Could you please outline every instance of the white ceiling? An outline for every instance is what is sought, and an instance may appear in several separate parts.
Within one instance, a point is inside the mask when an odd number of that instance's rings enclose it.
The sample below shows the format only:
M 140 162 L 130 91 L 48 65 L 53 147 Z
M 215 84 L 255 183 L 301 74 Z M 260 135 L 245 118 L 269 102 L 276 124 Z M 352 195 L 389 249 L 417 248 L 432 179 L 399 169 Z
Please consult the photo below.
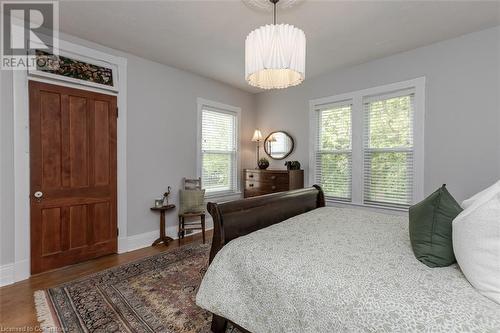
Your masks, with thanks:
M 272 22 L 272 14 L 250 8 L 238 0 L 212 1 L 185 1 L 65 1 L 60 3 L 60 30 L 66 33 L 161 63 L 186 70 L 236 86 L 251 92 L 260 91 L 247 85 L 244 79 L 244 41 L 248 33 L 261 25 Z M 330 1 L 307 0 L 297 6 L 278 13 L 278 21 L 292 24 L 304 30 L 307 40 L 306 80 L 325 72 L 360 63 L 500 24 L 500 2 L 418 1 Z

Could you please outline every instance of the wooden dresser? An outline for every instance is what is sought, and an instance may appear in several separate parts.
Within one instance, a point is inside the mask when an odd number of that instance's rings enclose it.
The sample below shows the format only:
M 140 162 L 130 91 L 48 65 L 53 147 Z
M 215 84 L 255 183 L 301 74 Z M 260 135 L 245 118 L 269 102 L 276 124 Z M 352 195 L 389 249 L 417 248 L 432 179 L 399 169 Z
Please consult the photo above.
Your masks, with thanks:
M 304 174 L 303 170 L 271 170 L 249 169 L 244 169 L 243 174 L 245 187 L 244 190 L 244 198 L 250 197 L 302 188 L 304 187 Z

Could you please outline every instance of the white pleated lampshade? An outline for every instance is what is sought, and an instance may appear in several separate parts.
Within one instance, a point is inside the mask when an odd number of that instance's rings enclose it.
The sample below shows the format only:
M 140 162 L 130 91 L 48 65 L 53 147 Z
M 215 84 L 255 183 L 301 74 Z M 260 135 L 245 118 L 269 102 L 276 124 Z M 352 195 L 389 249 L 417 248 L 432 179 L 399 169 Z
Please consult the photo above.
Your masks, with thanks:
M 299 84 L 305 79 L 305 69 L 306 39 L 303 31 L 289 24 L 274 24 L 263 26 L 253 31 L 247 36 L 245 46 L 245 78 L 250 85 L 264 89 L 274 89 L 285 88 Z

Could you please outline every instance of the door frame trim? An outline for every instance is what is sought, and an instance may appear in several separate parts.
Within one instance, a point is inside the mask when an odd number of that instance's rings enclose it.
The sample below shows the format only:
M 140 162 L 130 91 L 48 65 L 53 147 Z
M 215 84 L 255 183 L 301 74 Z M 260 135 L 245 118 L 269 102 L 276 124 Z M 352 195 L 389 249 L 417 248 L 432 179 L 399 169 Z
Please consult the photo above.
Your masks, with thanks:
M 13 277 L 15 283 L 30 277 L 31 256 L 30 251 L 30 184 L 29 115 L 29 101 L 28 80 L 35 80 L 79 89 L 95 91 L 105 94 L 117 96 L 117 103 L 119 110 L 119 116 L 117 120 L 117 221 L 120 234 L 118 238 L 118 253 L 127 252 L 127 195 L 126 148 L 127 138 L 126 134 L 127 128 L 127 58 L 116 56 L 59 39 L 59 47 L 64 50 L 75 54 L 108 62 L 117 66 L 118 94 L 98 89 L 57 80 L 39 78 L 28 75 L 27 71 L 19 70 L 13 71 L 14 143 L 14 200 L 15 204 L 14 211 L 14 272 Z

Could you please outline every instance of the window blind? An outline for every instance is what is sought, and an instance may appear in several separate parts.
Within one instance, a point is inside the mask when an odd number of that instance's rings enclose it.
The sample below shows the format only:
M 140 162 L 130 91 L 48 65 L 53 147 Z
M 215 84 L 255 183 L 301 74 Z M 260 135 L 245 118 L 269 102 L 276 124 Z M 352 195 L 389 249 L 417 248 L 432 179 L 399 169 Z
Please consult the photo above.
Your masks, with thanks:
M 237 125 L 237 117 L 235 113 L 203 107 L 202 110 L 201 141 L 202 169 L 201 174 L 203 187 L 207 193 L 228 192 L 233 192 L 237 191 L 237 144 L 238 140 Z
M 413 131 L 414 117 L 414 91 L 405 91 L 394 94 L 371 97 L 363 99 L 364 111 L 364 133 L 363 137 L 364 177 L 364 191 L 363 200 L 365 204 L 406 208 L 413 202 L 414 156 L 414 135 Z
M 315 181 L 322 186 L 326 196 L 338 200 L 351 201 L 352 185 L 351 177 L 352 173 L 352 102 L 342 102 L 317 109 L 317 130 L 315 162 Z

